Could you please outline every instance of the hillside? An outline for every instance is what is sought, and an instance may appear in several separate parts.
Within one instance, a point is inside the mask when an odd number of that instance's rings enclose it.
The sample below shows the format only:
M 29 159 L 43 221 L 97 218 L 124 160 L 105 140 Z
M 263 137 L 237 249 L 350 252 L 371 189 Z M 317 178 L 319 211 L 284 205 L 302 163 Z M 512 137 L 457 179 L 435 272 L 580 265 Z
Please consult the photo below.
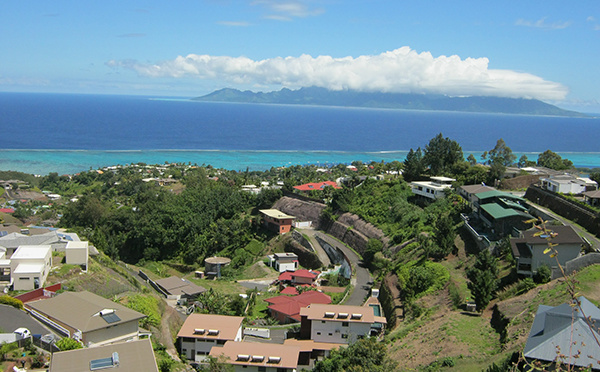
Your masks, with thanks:
M 558 116 L 585 117 L 585 115 L 580 113 L 561 109 L 555 106 L 533 99 L 477 96 L 467 97 L 451 97 L 442 95 L 422 94 L 361 92 L 349 90 L 333 91 L 322 88 L 311 87 L 294 90 L 284 88 L 279 91 L 265 92 L 240 91 L 235 89 L 225 88 L 197 98 L 192 99 L 196 101 L 277 104 L 315 105 L 332 106 L 380 108 L 416 110 L 432 110 L 472 112 Z

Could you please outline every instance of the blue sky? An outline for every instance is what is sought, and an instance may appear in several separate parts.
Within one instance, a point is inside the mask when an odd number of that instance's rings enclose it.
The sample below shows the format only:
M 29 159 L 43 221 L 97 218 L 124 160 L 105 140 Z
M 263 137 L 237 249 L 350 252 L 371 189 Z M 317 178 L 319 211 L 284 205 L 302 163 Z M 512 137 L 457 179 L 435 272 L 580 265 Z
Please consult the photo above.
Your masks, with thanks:
M 436 93 L 452 95 L 490 95 L 536 98 L 568 108 L 600 113 L 600 6 L 597 0 L 571 2 L 559 1 L 508 1 L 290 0 L 123 1 L 3 0 L 0 7 L 0 91 L 129 94 L 189 97 L 203 95 L 224 87 L 265 91 L 308 86 L 369 91 Z

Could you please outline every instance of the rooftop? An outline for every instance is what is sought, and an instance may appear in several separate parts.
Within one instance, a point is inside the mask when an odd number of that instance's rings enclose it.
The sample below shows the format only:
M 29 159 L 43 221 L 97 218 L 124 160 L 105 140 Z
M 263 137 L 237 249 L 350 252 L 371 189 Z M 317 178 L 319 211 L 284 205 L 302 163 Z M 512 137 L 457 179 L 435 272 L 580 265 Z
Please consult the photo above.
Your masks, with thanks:
M 584 244 L 583 240 L 571 226 L 555 225 L 547 225 L 546 227 L 553 236 L 551 240 L 553 244 Z M 543 235 L 539 236 L 534 236 L 541 231 L 539 229 L 533 228 L 523 232 L 523 238 L 528 244 L 535 245 L 547 245 L 548 241 L 548 236 Z
M 204 339 L 235 340 L 239 330 L 242 325 L 243 317 L 207 314 L 191 314 L 186 320 L 178 333 L 177 337 L 188 337 Z
M 269 217 L 277 219 L 295 219 L 296 217 L 289 215 L 286 214 L 276 209 L 264 209 L 259 212 Z
M 18 259 L 44 259 L 48 254 L 51 250 L 51 245 L 23 245 L 18 247 L 11 257 L 11 260 Z
M 64 324 L 85 332 L 91 331 L 142 319 L 145 315 L 114 302 L 89 292 L 85 291 L 83 292 L 65 292 L 51 298 L 27 303 L 25 306 L 38 312 L 51 317 Z M 118 320 L 113 317 L 108 317 L 104 315 L 109 313 L 117 316 Z M 101 314 L 101 311 L 109 309 L 114 311 Z
M 97 371 L 110 371 L 114 368 L 120 372 L 136 372 L 140 371 L 149 372 L 158 372 L 158 369 L 150 339 L 144 339 L 135 341 L 113 344 L 91 348 L 86 348 L 53 353 L 52 359 L 49 372 L 74 372 Z
M 310 320 L 319 320 L 338 321 L 364 323 L 375 323 L 375 318 L 373 309 L 369 306 L 330 305 L 317 304 L 313 304 L 301 309 L 300 314 L 301 316 L 305 316 Z
M 191 282 L 176 276 L 170 276 L 172 277 L 156 280 L 156 283 L 163 288 L 168 292 L 173 295 L 193 295 L 201 293 L 206 291 L 206 289 Z
M 227 363 L 235 365 L 295 369 L 297 368 L 299 355 L 301 349 L 300 346 L 291 345 L 269 344 L 242 342 L 236 342 L 228 341 L 220 348 L 213 347 L 210 352 L 210 356 L 217 357 L 223 355 L 228 359 Z

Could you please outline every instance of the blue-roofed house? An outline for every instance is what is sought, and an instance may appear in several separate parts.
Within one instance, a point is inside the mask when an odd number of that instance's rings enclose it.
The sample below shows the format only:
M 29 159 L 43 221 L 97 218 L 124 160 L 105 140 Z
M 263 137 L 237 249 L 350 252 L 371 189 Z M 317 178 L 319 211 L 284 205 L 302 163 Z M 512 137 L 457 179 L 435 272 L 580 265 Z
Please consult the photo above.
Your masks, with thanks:
M 600 338 L 600 310 L 583 296 L 578 298 L 577 303 L 571 304 L 567 303 L 554 307 L 542 305 L 539 306 L 527 341 L 522 354 L 529 363 L 540 362 L 545 364 L 544 370 L 552 370 L 557 364 L 573 366 L 584 368 L 592 365 L 592 371 L 600 371 L 600 346 L 597 342 Z

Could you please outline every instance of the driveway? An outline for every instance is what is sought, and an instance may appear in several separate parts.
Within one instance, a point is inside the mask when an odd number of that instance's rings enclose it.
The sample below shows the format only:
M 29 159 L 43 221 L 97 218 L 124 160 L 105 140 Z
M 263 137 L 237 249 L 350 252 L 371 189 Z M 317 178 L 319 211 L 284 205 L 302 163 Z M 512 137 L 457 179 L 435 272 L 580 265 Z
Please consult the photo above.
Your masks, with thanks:
M 342 251 L 350 261 L 354 274 L 351 283 L 355 288 L 352 293 L 343 304 L 350 305 L 359 306 L 363 305 L 365 298 L 370 294 L 370 290 L 373 284 L 373 280 L 368 270 L 363 265 L 362 261 L 354 251 L 336 239 L 322 232 L 311 230 L 302 230 L 302 233 L 310 237 L 311 243 L 317 251 L 324 251 L 315 238 L 318 237 L 332 246 Z

